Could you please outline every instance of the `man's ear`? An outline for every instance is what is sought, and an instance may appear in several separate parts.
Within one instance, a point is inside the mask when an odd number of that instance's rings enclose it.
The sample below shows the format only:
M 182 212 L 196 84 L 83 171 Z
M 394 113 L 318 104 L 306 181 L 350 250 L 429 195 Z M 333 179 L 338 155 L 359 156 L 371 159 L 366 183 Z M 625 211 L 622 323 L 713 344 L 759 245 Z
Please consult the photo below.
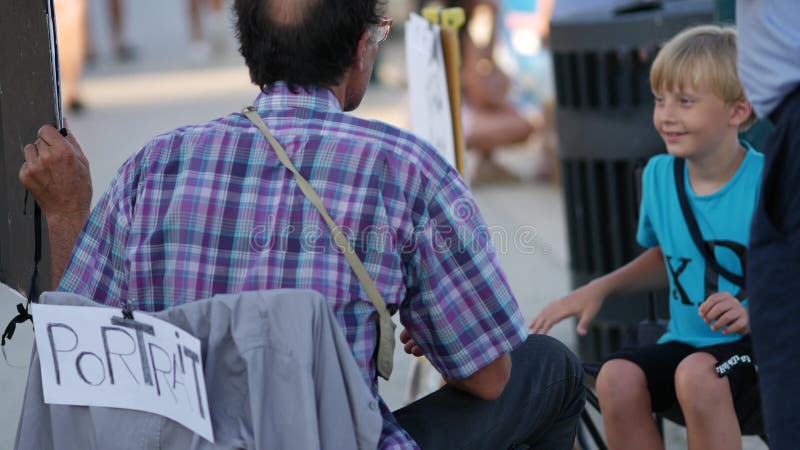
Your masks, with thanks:
M 731 126 L 739 127 L 749 119 L 753 112 L 752 107 L 749 102 L 745 99 L 741 99 L 733 103 L 733 105 L 729 122 Z
M 356 52 L 356 58 L 354 63 L 359 70 L 363 70 L 365 68 L 367 59 L 367 53 L 369 50 L 371 45 L 370 38 L 370 34 L 368 30 L 365 30 L 361 35 L 358 42 Z

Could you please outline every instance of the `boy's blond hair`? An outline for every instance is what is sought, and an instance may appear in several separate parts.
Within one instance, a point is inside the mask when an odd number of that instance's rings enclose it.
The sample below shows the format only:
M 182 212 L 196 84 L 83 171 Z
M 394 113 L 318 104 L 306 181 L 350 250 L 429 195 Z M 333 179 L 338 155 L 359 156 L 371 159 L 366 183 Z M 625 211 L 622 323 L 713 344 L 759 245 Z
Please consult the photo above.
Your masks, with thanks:
M 746 98 L 739 79 L 737 69 L 736 29 L 732 27 L 724 27 L 713 25 L 701 25 L 684 30 L 668 41 L 659 52 L 653 63 L 650 74 L 651 88 L 656 92 L 667 92 L 688 87 L 701 87 L 710 89 L 721 99 L 729 105 Z M 756 121 L 756 115 L 752 112 L 750 117 L 740 126 L 742 130 L 746 129 Z

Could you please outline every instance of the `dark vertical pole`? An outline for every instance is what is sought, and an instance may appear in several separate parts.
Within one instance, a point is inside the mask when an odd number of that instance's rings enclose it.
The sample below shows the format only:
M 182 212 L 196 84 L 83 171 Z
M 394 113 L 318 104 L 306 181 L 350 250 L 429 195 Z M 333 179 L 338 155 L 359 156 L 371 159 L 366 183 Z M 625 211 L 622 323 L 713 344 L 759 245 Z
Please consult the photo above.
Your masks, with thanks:
M 40 126 L 47 123 L 56 124 L 53 74 L 51 69 L 50 42 L 46 0 L 1 0 L 0 5 L 0 28 L 2 35 L 0 43 L 0 100 L 0 202 L 0 281 L 20 291 L 27 290 L 33 267 L 34 239 L 33 204 L 24 205 L 25 192 L 18 180 L 18 172 L 24 160 L 22 150 L 24 145 L 33 141 Z M 46 227 L 43 236 L 43 259 L 40 265 L 40 287 L 47 288 L 50 283 L 49 245 L 46 240 Z
M 5 248 L 10 244 L 9 235 L 9 228 L 7 220 L 2 220 L 6 217 L 6 213 L 8 209 L 5 182 L 0 187 L 0 277 L 0 282 L 5 281 L 8 277 L 5 267 L 3 263 L 5 259 Z M 3 124 L 3 107 L 2 94 L 0 94 L 0 172 L 3 176 L 3 182 L 6 178 L 5 159 L 5 152 Z M 2 89 L 2 81 L 0 81 L 0 92 Z

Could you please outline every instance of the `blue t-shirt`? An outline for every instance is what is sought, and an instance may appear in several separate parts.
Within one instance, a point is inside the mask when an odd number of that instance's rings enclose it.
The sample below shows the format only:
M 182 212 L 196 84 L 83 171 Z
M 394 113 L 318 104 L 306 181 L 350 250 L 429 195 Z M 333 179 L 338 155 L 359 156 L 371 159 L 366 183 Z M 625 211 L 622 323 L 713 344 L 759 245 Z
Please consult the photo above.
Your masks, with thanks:
M 714 333 L 698 314 L 699 305 L 712 294 L 725 291 L 737 297 L 747 306 L 747 294 L 736 285 L 712 270 L 694 244 L 680 207 L 673 170 L 675 158 L 667 154 L 651 157 L 644 171 L 642 185 L 643 193 L 637 239 L 646 248 L 661 246 L 670 282 L 670 319 L 667 331 L 658 342 L 679 341 L 698 348 L 738 340 L 740 335 L 723 335 L 721 330 Z M 736 275 L 743 274 L 752 216 L 756 205 L 763 166 L 763 155 L 755 150 L 746 142 L 742 142 L 748 152 L 733 177 L 718 192 L 705 196 L 696 195 L 690 187 L 687 165 L 684 185 L 693 212 L 705 241 L 713 247 L 718 263 Z

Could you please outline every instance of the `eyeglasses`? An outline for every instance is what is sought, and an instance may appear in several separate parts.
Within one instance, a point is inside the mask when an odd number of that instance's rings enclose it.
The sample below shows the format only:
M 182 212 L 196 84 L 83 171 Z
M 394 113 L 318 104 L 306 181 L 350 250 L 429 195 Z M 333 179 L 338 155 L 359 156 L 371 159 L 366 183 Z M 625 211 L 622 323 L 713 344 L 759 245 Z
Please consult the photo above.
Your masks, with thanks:
M 370 35 L 371 41 L 377 45 L 381 45 L 390 35 L 391 27 L 393 23 L 393 19 L 384 16 L 380 16 L 378 24 L 373 24 L 370 28 Z

